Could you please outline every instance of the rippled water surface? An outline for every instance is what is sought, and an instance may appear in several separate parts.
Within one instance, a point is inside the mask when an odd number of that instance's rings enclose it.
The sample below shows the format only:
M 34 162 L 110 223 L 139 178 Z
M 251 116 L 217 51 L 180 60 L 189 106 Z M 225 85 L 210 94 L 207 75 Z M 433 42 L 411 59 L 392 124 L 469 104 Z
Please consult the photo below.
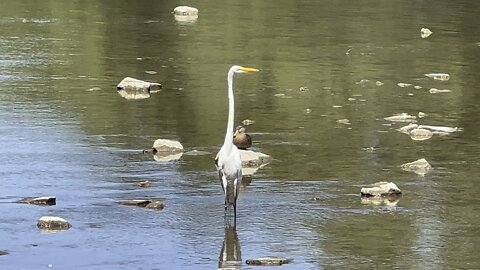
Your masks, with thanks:
M 478 187 L 480 116 L 479 94 L 480 48 L 479 5 L 474 1 L 289 1 L 283 0 L 186 3 L 199 8 L 199 18 L 193 22 L 176 21 L 171 11 L 180 4 L 174 1 L 18 1 L 2 3 L 0 13 L 0 250 L 9 254 L 0 256 L 0 269 L 216 269 L 224 260 L 221 252 L 227 250 L 246 269 L 255 269 L 244 261 L 269 255 L 294 259 L 281 269 L 480 269 L 480 240 Z M 213 160 L 224 139 L 227 109 L 226 72 L 232 63 L 259 68 L 260 73 L 235 77 L 236 124 L 247 118 L 256 122 L 246 128 L 254 142 L 253 150 L 272 155 L 272 163 L 258 170 L 242 188 L 236 230 L 224 229 L 222 193 Z M 383 118 L 401 113 L 418 116 L 419 111 L 427 115 L 418 119 L 420 124 L 459 127 L 461 131 L 419 142 L 395 130 L 407 124 L 390 122 Z M 376 205 L 360 200 L 360 188 L 379 181 L 393 181 L 404 193 L 397 203 Z M 117 94 L 116 85 L 126 76 L 162 83 L 164 89 L 143 100 L 128 100 Z M 168 162 L 155 161 L 151 154 L 142 154 L 158 138 L 179 140 L 188 151 L 199 150 L 200 155 L 183 155 L 180 159 Z M 45 215 L 62 216 L 72 223 L 71 230 L 54 233 L 42 232 L 35 227 L 38 218 Z M 160 211 L 118 205 L 118 201 L 137 198 L 161 199 L 167 207 Z M 435 169 L 424 177 L 401 170 L 400 164 L 426 158 Z M 45 207 L 13 203 L 23 197 L 56 195 L 58 205 Z M 423 75 L 427 73 L 449 73 L 449 81 L 434 80 Z M 429 27 L 434 34 L 422 40 L 420 28 Z M 141 189 L 134 183 L 149 180 L 152 186 Z M 446 89 L 452 92 L 431 94 L 430 88 Z M 412 85 L 400 88 L 399 82 Z

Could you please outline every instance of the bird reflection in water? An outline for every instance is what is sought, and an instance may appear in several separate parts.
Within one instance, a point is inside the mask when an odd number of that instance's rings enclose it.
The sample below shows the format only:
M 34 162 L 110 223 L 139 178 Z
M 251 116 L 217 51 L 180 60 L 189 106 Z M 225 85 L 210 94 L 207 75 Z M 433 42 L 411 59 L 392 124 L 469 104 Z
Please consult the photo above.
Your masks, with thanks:
M 241 255 L 241 251 L 240 244 L 236 230 L 236 226 L 231 224 L 225 223 L 225 234 L 223 243 L 219 257 L 219 261 L 218 268 L 221 269 L 241 269 L 242 262 Z

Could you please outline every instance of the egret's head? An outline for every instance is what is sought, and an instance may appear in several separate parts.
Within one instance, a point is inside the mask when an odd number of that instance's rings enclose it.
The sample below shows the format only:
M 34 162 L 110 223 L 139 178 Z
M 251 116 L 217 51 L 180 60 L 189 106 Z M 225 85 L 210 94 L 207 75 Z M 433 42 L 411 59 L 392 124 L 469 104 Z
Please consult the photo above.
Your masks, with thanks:
M 230 72 L 237 73 L 243 73 L 258 72 L 259 70 L 254 68 L 244 67 L 236 65 L 235 65 L 231 67 Z

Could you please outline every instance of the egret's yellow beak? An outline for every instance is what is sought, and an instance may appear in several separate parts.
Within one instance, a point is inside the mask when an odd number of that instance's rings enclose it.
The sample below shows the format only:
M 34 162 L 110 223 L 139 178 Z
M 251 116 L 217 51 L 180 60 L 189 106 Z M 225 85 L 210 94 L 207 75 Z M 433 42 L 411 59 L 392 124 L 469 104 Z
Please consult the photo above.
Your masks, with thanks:
M 247 73 L 250 72 L 257 72 L 260 70 L 258 69 L 246 67 L 242 67 L 241 69 L 242 71 Z

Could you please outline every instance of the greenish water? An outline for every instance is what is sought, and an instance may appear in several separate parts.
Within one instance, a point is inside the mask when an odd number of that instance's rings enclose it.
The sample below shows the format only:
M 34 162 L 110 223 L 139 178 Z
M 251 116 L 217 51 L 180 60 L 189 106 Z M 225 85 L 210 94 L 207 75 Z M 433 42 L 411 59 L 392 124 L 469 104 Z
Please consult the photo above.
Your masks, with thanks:
M 181 3 L 174 1 L 2 1 L 0 12 L 0 189 L 0 250 L 10 253 L 0 257 L 1 269 L 104 269 L 210 269 L 218 267 L 221 250 L 240 247 L 243 269 L 253 269 L 244 260 L 267 256 L 294 258 L 284 269 L 480 269 L 477 251 L 480 247 L 478 186 L 480 141 L 478 78 L 480 69 L 479 4 L 469 1 L 277 1 L 197 2 L 189 4 L 199 8 L 199 18 L 193 22 L 178 22 L 170 12 Z M 253 138 L 255 150 L 271 155 L 275 160 L 258 171 L 240 196 L 236 233 L 224 229 L 223 196 L 213 162 L 225 135 L 227 107 L 226 72 L 233 63 L 261 69 L 259 73 L 235 77 L 236 123 L 248 118 L 256 121 L 246 129 Z M 398 113 L 416 114 L 425 113 L 419 124 L 460 127 L 462 131 L 417 142 L 395 130 L 407 123 L 393 123 L 383 119 Z M 396 205 L 363 204 L 359 196 L 361 187 L 380 181 L 393 181 L 405 194 Z M 158 162 L 140 150 L 149 148 L 157 137 L 178 140 L 189 150 L 207 151 L 207 155 L 184 155 L 178 161 Z M 117 93 L 116 86 L 126 76 L 163 83 L 163 89 L 144 100 L 126 100 Z M 70 230 L 58 233 L 40 233 L 35 224 L 41 215 L 63 216 L 74 225 Z M 118 205 L 117 201 L 134 198 L 160 198 L 167 206 L 161 212 Z M 424 177 L 401 170 L 399 165 L 425 157 L 435 169 Z M 9 203 L 26 196 L 57 195 L 57 206 L 41 207 Z M 425 73 L 449 73 L 450 81 L 439 81 L 424 77 Z M 429 27 L 434 34 L 422 40 L 420 28 Z M 430 94 L 429 88 L 450 89 L 451 93 Z M 141 189 L 133 183 L 148 180 L 153 186 Z M 350 125 L 337 122 L 348 118 Z M 398 83 L 413 84 L 399 88 Z

